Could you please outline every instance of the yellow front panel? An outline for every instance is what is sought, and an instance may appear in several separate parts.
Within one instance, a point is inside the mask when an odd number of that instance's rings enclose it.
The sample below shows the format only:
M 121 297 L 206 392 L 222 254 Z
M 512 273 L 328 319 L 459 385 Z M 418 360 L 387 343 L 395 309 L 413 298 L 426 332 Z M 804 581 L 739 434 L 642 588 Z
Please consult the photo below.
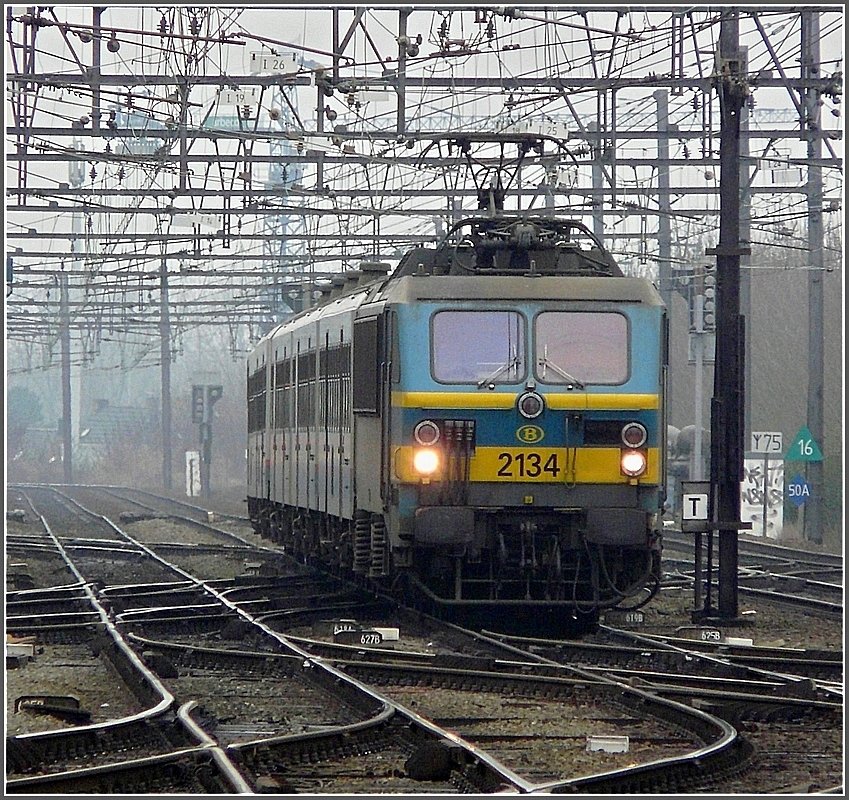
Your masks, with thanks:
M 589 409 L 616 410 L 654 410 L 659 408 L 659 395 L 653 394 L 607 393 L 601 394 L 584 394 L 584 406 Z M 575 400 L 576 395 L 564 394 L 546 394 L 545 399 L 549 407 L 553 409 L 570 409 L 579 407 Z
M 620 473 L 621 450 L 617 448 L 552 448 L 478 447 L 469 464 L 469 480 L 473 482 L 578 483 L 627 484 L 632 480 Z M 395 474 L 400 481 L 418 483 L 421 478 L 412 468 L 414 446 L 405 446 L 394 449 Z M 655 447 L 647 450 L 648 466 L 646 473 L 636 480 L 641 484 L 657 484 L 659 469 L 658 451 Z M 446 480 L 445 467 L 443 463 L 440 469 L 431 477 L 432 481 Z
M 483 393 L 477 394 L 466 392 L 392 392 L 392 406 L 400 407 L 430 409 L 478 409 L 485 408 L 508 409 L 514 407 L 516 403 L 516 395 L 503 393 Z
M 392 392 L 392 404 L 397 407 L 429 409 L 509 409 L 515 407 L 517 398 L 524 390 L 515 393 L 426 392 Z M 603 409 L 650 410 L 659 409 L 659 398 L 658 394 L 603 393 L 591 394 L 579 392 L 563 392 L 543 394 L 547 408 L 560 410 Z

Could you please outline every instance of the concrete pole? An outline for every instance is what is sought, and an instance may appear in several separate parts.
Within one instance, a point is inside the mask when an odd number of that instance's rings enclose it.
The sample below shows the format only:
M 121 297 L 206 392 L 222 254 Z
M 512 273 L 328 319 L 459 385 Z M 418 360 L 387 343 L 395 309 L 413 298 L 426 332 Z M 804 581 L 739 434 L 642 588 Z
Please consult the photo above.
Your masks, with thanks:
M 332 41 L 333 63 L 333 77 L 336 82 L 340 77 L 340 51 L 339 20 L 339 8 L 332 8 Z
M 73 450 L 71 392 L 70 320 L 67 276 L 64 272 L 60 274 L 60 337 L 61 359 L 62 402 L 63 474 L 64 483 L 69 484 L 73 483 Z
M 658 149 L 658 231 L 658 283 L 661 296 L 671 314 L 672 282 L 671 258 L 672 252 L 671 225 L 670 215 L 671 209 L 669 162 L 669 140 L 668 135 L 669 111 L 667 90 L 663 89 L 653 92 L 657 107 Z
M 712 519 L 719 535 L 719 616 L 725 619 L 735 619 L 738 613 L 738 536 L 740 521 L 740 482 L 742 478 L 743 444 L 742 424 L 744 341 L 743 319 L 740 314 L 740 160 L 739 156 L 740 110 L 745 100 L 745 79 L 739 51 L 739 11 L 733 7 L 722 10 L 718 60 L 721 121 L 720 150 L 720 223 L 718 247 L 711 252 L 717 256 L 717 301 L 716 348 L 711 425 L 711 482 L 714 498 Z
M 694 438 L 692 455 L 693 461 L 690 472 L 690 479 L 696 481 L 703 480 L 702 428 L 703 424 L 704 320 L 704 295 L 700 292 L 694 296 L 694 328 L 693 343 L 695 366 L 695 379 Z M 701 612 L 703 598 L 703 561 L 702 557 L 703 535 L 700 531 L 694 534 L 694 588 L 693 607 L 695 615 Z
M 752 351 L 751 340 L 752 336 L 751 295 L 751 255 L 747 252 L 740 252 L 740 312 L 748 322 L 749 333 L 745 344 L 746 350 L 744 369 L 744 381 L 743 428 L 744 442 L 749 441 L 749 435 L 752 429 L 751 414 L 751 355 Z M 740 110 L 740 183 L 740 238 L 741 248 L 751 248 L 751 201 L 749 143 L 748 135 L 750 116 L 747 104 L 744 103 Z M 740 50 L 746 60 L 748 48 L 741 47 Z
M 412 9 L 403 9 L 399 11 L 398 30 L 398 68 L 395 86 L 397 94 L 397 111 L 396 134 L 400 137 L 404 137 L 406 130 L 406 74 L 407 52 L 407 21 Z
M 822 156 L 822 142 L 820 120 L 820 91 L 809 87 L 805 92 L 807 155 L 809 159 L 807 189 L 808 219 L 808 292 L 809 314 L 808 339 L 808 362 L 809 368 L 807 402 L 807 426 L 821 450 L 825 453 L 824 430 L 824 363 L 823 226 L 822 210 L 823 194 L 822 168 L 817 162 Z M 823 461 L 807 462 L 806 473 L 812 496 L 805 504 L 804 521 L 804 537 L 811 542 L 823 543 L 823 523 L 822 519 L 824 479 Z M 802 11 L 802 66 L 804 78 L 820 79 L 820 34 L 819 11 Z
M 172 488 L 171 393 L 171 352 L 170 319 L 167 259 L 163 257 L 160 266 L 160 300 L 161 304 L 160 317 L 160 350 L 161 372 L 161 425 L 162 447 L 162 467 L 163 487 L 169 492 Z
M 699 481 L 704 479 L 702 443 L 703 411 L 703 383 L 704 361 L 704 324 L 703 319 L 704 295 L 700 293 L 695 295 L 694 300 L 695 332 L 693 338 L 694 359 L 695 363 L 694 398 L 694 423 L 695 431 L 693 449 L 693 461 L 690 474 L 692 480 Z
M 92 10 L 92 64 L 90 75 L 92 98 L 92 132 L 96 135 L 100 135 L 102 114 L 101 105 L 101 90 L 100 86 L 101 72 L 102 40 L 101 17 L 105 6 L 95 6 Z
M 604 196 L 602 190 L 604 186 L 604 181 L 602 161 L 602 143 L 600 142 L 594 153 L 592 164 L 592 187 L 594 191 L 591 202 L 593 211 L 593 232 L 600 242 L 604 245 L 604 220 L 603 216 Z

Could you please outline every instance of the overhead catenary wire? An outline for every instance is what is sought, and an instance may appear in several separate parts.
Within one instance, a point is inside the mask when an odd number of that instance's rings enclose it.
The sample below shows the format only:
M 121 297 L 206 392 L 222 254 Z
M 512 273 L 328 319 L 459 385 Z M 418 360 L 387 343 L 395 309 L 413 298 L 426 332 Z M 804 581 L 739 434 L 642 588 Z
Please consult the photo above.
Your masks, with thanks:
M 376 155 L 377 141 L 372 141 L 361 155 L 374 169 L 373 173 L 368 166 L 349 169 L 340 164 L 327 169 L 328 185 L 346 182 L 348 187 L 360 188 L 395 182 L 405 182 L 412 187 L 456 187 L 461 179 L 460 172 L 436 168 L 430 170 L 410 169 L 391 163 L 393 157 L 388 153 L 381 158 Z M 545 31 L 547 41 L 543 44 L 532 44 L 522 51 L 535 59 L 527 69 L 513 70 L 505 63 L 503 51 L 494 53 L 506 85 L 518 78 L 536 76 L 566 67 L 579 71 L 589 69 L 591 57 L 586 54 L 568 59 L 554 58 L 552 44 L 559 39 L 551 34 L 553 29 L 563 27 L 545 20 L 537 26 L 526 26 L 525 32 Z M 641 25 L 643 53 L 629 52 L 627 59 L 617 60 L 620 54 L 638 43 L 631 39 L 615 39 L 611 50 L 613 71 L 611 77 L 622 78 L 653 70 L 660 64 L 655 54 L 656 46 L 670 34 L 669 17 L 665 17 L 658 23 Z M 204 51 L 191 42 L 186 49 L 179 49 L 176 38 L 154 56 L 155 48 L 151 44 L 143 55 L 150 59 L 146 65 L 158 64 L 161 69 L 196 68 L 203 62 L 224 72 L 228 48 L 219 48 L 216 43 L 209 43 Z M 363 216 L 362 230 L 380 221 L 381 231 L 398 230 L 401 224 L 398 211 L 404 211 L 407 220 L 413 220 L 417 231 L 433 223 L 428 218 L 416 218 L 414 204 L 408 203 L 406 209 L 391 208 L 389 202 L 372 195 L 366 199 L 360 210 L 370 212 L 371 216 Z M 437 97 L 429 102 L 427 89 L 419 93 L 417 112 L 410 118 L 423 120 L 445 113 L 447 107 L 455 114 L 473 106 L 483 100 L 494 102 L 503 92 L 482 91 L 465 93 L 455 92 L 448 107 Z M 309 207 L 315 211 L 323 210 L 341 214 L 358 211 L 358 204 L 342 202 L 339 195 L 343 190 L 337 186 L 335 194 L 327 198 L 312 198 Z M 648 125 L 653 113 L 650 101 L 644 99 L 622 100 L 621 110 L 637 125 Z M 133 169 L 146 172 L 148 185 L 155 185 L 159 180 L 166 181 L 178 168 L 170 162 L 139 162 Z M 213 180 L 211 168 L 201 177 L 189 176 L 190 185 L 199 179 L 206 188 L 218 187 L 227 192 L 232 185 L 236 171 L 235 166 L 225 173 L 219 163 L 217 178 Z M 478 56 L 469 56 L 455 62 L 439 57 L 427 58 L 435 75 L 438 70 L 456 71 L 477 62 L 483 63 Z M 111 180 L 116 180 L 118 159 L 110 154 L 103 154 L 103 164 L 113 159 L 110 174 L 99 168 L 96 187 L 107 189 Z M 267 133 L 245 131 L 231 135 L 231 139 L 245 145 L 273 140 Z M 366 135 L 374 122 L 361 108 L 353 110 L 350 122 Z M 519 38 L 518 32 L 499 19 L 500 28 L 493 42 L 495 47 Z M 144 219 L 128 208 L 120 225 L 127 230 L 139 230 Z M 526 118 L 539 113 L 556 100 L 530 98 Z M 585 203 L 560 201 L 555 206 L 556 211 L 587 211 L 592 207 Z M 717 16 L 705 15 L 703 20 L 697 12 L 696 29 L 710 33 Z M 356 58 L 353 63 L 358 67 L 377 68 L 380 64 L 355 51 Z M 113 225 L 117 209 L 108 209 L 106 203 L 100 203 L 100 210 L 104 212 L 103 225 Z M 620 178 L 620 186 L 625 189 L 642 187 L 644 178 L 635 174 L 633 181 Z M 671 103 L 671 113 L 688 114 L 686 97 Z M 202 24 L 225 26 L 231 21 L 209 14 L 203 17 Z M 310 148 L 326 153 L 337 152 L 329 143 L 310 142 Z M 202 129 L 189 121 L 186 125 L 179 124 L 177 130 L 189 135 Z M 639 143 L 628 143 L 624 136 L 616 140 L 621 152 L 626 153 L 629 147 L 640 148 Z M 315 231 L 321 229 L 321 217 L 317 214 L 304 216 Z M 653 205 L 631 204 L 627 207 L 632 211 L 657 212 Z M 685 219 L 691 216 L 682 202 L 681 207 L 672 209 L 676 218 Z M 241 250 L 247 258 L 263 250 L 255 244 Z M 294 213 L 295 207 L 281 202 L 278 209 L 281 214 Z M 320 245 L 310 245 L 310 257 L 322 258 Z M 84 214 L 97 209 L 97 204 L 81 204 L 79 213 Z M 187 17 L 174 10 L 169 18 L 182 24 Z M 353 217 L 347 214 L 346 235 L 354 233 Z M 95 230 L 89 231 L 88 238 L 95 240 L 100 217 L 94 215 Z M 192 199 L 191 208 L 203 213 L 203 201 Z M 153 259 L 156 248 L 144 243 L 142 249 Z M 411 69 L 421 67 L 426 61 L 409 61 Z M 576 102 L 589 103 L 592 94 L 588 92 Z M 379 19 L 378 8 L 366 14 L 372 19 Z M 783 58 L 790 57 L 780 42 L 779 49 Z M 96 161 L 95 154 L 76 151 Z M 390 144 L 393 153 L 404 145 Z M 30 172 L 34 181 L 39 176 L 39 170 Z M 160 111 L 160 119 L 168 118 L 166 112 Z M 577 42 L 581 36 L 577 35 L 568 42 Z M 151 109 L 154 102 L 165 103 L 161 99 L 150 101 Z M 156 225 L 160 226 L 160 218 L 155 215 Z M 240 217 L 245 218 L 250 214 L 246 210 Z M 566 19 L 579 20 L 577 14 Z M 479 35 L 477 43 L 486 44 Z M 122 51 L 115 63 L 124 58 Z M 51 176 L 41 173 L 44 179 L 49 180 Z M 69 113 L 65 121 L 74 121 Z M 114 250 L 116 259 L 123 255 Z M 673 198 L 673 207 L 680 202 Z M 577 34 L 583 33 L 579 24 Z M 646 24 L 650 20 L 646 11 Z M 257 225 L 262 218 L 257 216 Z

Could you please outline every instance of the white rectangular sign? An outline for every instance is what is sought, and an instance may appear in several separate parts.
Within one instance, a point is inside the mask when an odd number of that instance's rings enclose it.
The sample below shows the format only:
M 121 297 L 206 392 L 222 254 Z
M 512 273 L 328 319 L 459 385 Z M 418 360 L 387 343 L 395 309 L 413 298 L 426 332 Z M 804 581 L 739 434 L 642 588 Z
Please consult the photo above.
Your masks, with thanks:
M 759 432 L 751 432 L 751 451 L 756 453 L 775 454 L 780 454 L 783 449 L 783 435 L 781 431 L 765 432 L 763 431 Z
M 260 51 L 254 51 L 250 53 L 250 70 L 253 74 L 264 72 L 285 75 L 295 75 L 299 70 L 301 59 L 300 55 L 294 51 L 285 50 L 278 54 L 271 54 Z
M 260 92 L 260 87 L 251 87 L 243 89 L 222 89 L 219 94 L 219 99 L 220 103 L 225 105 L 246 106 L 251 106 L 255 105 L 259 102 Z
M 185 227 L 202 226 L 216 229 L 220 227 L 219 219 L 214 214 L 202 214 L 194 212 L 182 213 L 178 212 L 172 215 L 172 224 L 176 227 Z
M 199 496 L 201 492 L 200 463 L 200 451 L 186 451 L 185 455 L 186 459 L 186 494 L 190 497 Z
M 542 135 L 565 140 L 569 137 L 567 126 L 561 122 L 546 118 L 527 118 L 511 124 L 506 128 L 507 131 L 521 134 Z
M 380 91 L 371 90 L 367 91 L 363 91 L 358 94 L 358 99 L 364 102 L 379 103 L 397 103 L 398 97 L 397 93 L 389 90 L 385 91 Z
M 780 457 L 768 458 L 750 453 L 744 459 L 744 477 L 741 483 L 741 521 L 752 523 L 752 530 L 747 532 L 754 536 L 764 536 L 771 539 L 781 539 L 783 534 L 784 498 L 784 460 Z
M 682 520 L 708 520 L 708 494 L 685 494 L 682 495 Z

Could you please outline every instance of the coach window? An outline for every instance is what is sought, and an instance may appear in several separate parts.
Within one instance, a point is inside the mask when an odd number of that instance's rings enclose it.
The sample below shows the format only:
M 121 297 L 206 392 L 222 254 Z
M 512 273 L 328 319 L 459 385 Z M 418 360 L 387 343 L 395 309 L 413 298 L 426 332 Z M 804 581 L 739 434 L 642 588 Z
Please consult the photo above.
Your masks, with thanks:
M 441 311 L 433 315 L 431 323 L 431 345 L 432 373 L 435 380 L 446 383 L 480 383 L 509 384 L 518 382 L 525 376 L 525 328 L 523 315 L 513 311 Z
M 535 319 L 535 367 L 537 379 L 548 384 L 569 384 L 575 382 L 587 384 L 621 384 L 627 380 L 629 371 L 628 322 L 624 315 L 613 312 L 576 312 L 558 311 L 540 313 Z

